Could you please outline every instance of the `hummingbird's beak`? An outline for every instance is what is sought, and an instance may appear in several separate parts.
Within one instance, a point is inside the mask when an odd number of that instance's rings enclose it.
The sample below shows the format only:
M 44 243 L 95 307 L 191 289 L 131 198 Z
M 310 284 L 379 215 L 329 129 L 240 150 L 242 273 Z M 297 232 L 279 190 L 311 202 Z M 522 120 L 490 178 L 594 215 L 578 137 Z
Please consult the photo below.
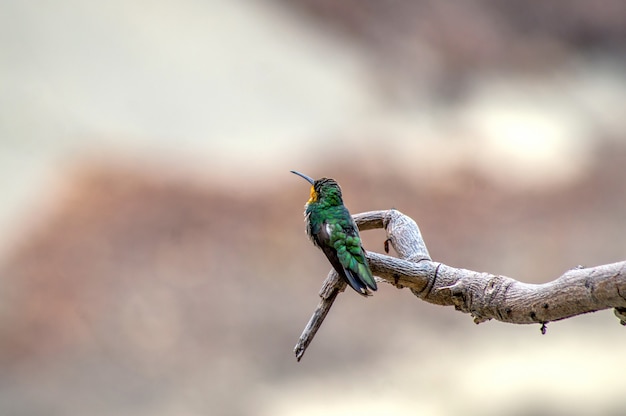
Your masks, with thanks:
M 303 178 L 308 181 L 311 185 L 314 185 L 314 180 L 308 176 L 296 171 L 292 170 L 290 172 L 299 176 Z

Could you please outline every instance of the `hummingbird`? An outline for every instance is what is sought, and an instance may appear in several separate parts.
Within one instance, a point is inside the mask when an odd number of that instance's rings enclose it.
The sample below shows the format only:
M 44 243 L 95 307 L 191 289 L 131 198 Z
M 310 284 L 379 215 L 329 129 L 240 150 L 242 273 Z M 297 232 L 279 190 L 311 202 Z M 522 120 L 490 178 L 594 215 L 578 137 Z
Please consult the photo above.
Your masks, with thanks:
M 322 250 L 338 274 L 358 293 L 364 296 L 371 296 L 370 290 L 377 291 L 377 286 L 365 256 L 357 226 L 348 210 L 343 203 L 341 187 L 334 179 L 326 178 L 315 180 L 297 171 L 290 171 L 311 183 L 310 197 L 305 206 L 305 213 L 306 231 L 313 244 Z

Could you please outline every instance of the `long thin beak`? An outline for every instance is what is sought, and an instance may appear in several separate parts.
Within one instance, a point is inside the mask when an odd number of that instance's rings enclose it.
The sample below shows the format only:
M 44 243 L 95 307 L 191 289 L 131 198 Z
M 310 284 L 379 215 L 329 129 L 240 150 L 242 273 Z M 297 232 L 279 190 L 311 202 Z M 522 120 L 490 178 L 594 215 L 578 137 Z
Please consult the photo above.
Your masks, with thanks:
M 311 185 L 314 185 L 314 180 L 310 177 L 299 172 L 292 170 L 290 172 L 299 176 L 303 178 L 308 181 Z

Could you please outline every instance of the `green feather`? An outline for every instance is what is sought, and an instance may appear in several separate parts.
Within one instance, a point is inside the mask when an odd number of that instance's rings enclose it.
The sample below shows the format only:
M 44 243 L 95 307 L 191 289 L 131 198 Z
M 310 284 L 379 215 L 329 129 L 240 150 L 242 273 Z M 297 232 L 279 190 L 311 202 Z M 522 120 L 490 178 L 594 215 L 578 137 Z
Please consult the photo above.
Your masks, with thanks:
M 306 206 L 305 216 L 307 221 L 307 232 L 315 245 L 321 248 L 335 269 L 347 282 L 354 290 L 363 295 L 368 295 L 368 289 L 376 290 L 377 286 L 367 262 L 358 230 L 348 210 L 343 204 L 340 186 L 334 180 L 323 178 L 313 182 L 312 196 Z M 308 177 L 304 177 L 310 182 Z

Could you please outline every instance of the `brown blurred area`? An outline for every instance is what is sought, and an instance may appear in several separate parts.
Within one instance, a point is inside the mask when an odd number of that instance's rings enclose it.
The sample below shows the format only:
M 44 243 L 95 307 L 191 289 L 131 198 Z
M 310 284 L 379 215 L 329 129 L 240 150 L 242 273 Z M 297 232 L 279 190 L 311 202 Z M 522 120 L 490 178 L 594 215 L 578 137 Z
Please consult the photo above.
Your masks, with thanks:
M 339 3 L 328 0 L 296 0 L 288 3 L 302 12 L 304 16 L 350 36 L 367 47 L 404 59 L 412 57 L 410 49 L 421 42 L 434 44 L 439 53 L 457 62 L 461 57 L 471 67 L 479 66 L 490 68 L 497 64 L 510 65 L 518 63 L 515 58 L 520 50 L 528 50 L 535 57 L 549 58 L 542 46 L 557 44 L 580 51 L 613 48 L 623 50 L 624 45 L 622 41 L 626 33 L 624 22 L 625 4 L 618 0 L 608 0 L 592 4 L 582 1 L 553 0 L 549 2 L 524 4 L 511 0 L 472 0 L 460 3 L 444 3 L 432 0 L 412 2 L 407 0 L 365 1 L 350 0 Z M 415 70 L 419 70 L 419 62 L 411 62 Z
M 408 291 L 381 284 L 378 293 L 366 300 L 350 292 L 342 294 L 300 364 L 291 351 L 318 301 L 317 293 L 330 265 L 305 237 L 302 213 L 309 186 L 288 172 L 295 168 L 315 177 L 332 176 L 342 185 L 345 201 L 352 212 L 395 208 L 417 220 L 433 259 L 451 266 L 502 274 L 527 282 L 545 282 L 578 265 L 590 266 L 624 260 L 626 241 L 626 130 L 619 106 L 603 106 L 626 98 L 623 77 L 604 85 L 593 83 L 624 68 L 625 3 L 618 0 L 534 3 L 479 1 L 452 3 L 429 1 L 339 2 L 299 0 L 241 4 L 184 2 L 175 6 L 166 1 L 144 12 L 169 16 L 170 7 L 191 20 L 231 7 L 270 11 L 274 19 L 341 44 L 346 54 L 358 51 L 375 86 L 361 109 L 344 108 L 361 129 L 347 130 L 332 117 L 335 91 L 319 78 L 295 80 L 330 96 L 310 123 L 323 125 L 305 132 L 269 128 L 251 116 L 270 106 L 287 125 L 305 106 L 277 93 L 288 71 L 253 68 L 252 73 L 268 83 L 251 105 L 242 95 L 259 86 L 251 81 L 228 84 L 224 95 L 202 85 L 197 128 L 232 117 L 237 128 L 204 132 L 196 139 L 183 140 L 187 130 L 159 124 L 174 112 L 186 125 L 188 112 L 175 94 L 146 100 L 163 104 L 167 117 L 124 100 L 124 111 L 94 117 L 107 107 L 82 112 L 70 105 L 59 136 L 78 137 L 68 145 L 48 141 L 25 147 L 25 153 L 63 153 L 53 162 L 54 182 L 34 182 L 28 163 L 16 162 L 3 172 L 12 186 L 46 190 L 25 202 L 6 223 L 20 238 L 3 237 L 0 277 L 0 415 L 300 415 L 387 414 L 549 415 L 624 414 L 626 405 L 622 392 L 624 331 L 610 310 L 550 324 L 544 337 L 536 327 L 489 322 L 476 327 L 468 315 L 422 302 Z M 510 133 L 514 139 L 483 138 L 501 119 L 470 110 L 472 92 L 521 74 L 537 83 L 532 103 L 543 109 L 542 94 L 580 62 L 594 63 L 597 56 L 604 64 L 577 72 L 575 82 L 595 69 L 584 95 L 565 88 L 554 114 L 542 114 L 546 119 L 571 122 L 564 131 L 577 133 L 569 142 L 539 122 L 541 135 L 516 139 L 519 125 L 493 131 Z M 128 29 L 136 12 L 121 6 L 124 29 L 114 34 L 137 48 L 131 55 L 140 62 L 144 48 L 171 50 L 167 43 L 155 45 Z M 117 138 L 83 145 L 89 133 L 68 126 L 119 120 L 119 125 L 92 134 Z M 380 230 L 362 234 L 367 250 L 382 252 L 384 235 Z M 432 107 L 434 115 L 425 129 L 403 121 Z M 246 34 L 243 51 L 225 49 L 230 54 L 252 55 L 264 47 Z M 526 108 L 506 99 L 495 102 L 496 110 Z M 189 24 L 190 38 L 200 37 L 203 19 Z M 202 75 L 215 62 L 168 80 Z M 173 49 L 194 48 L 171 33 Z M 255 131 L 256 124 L 264 132 L 239 142 L 236 135 Z M 558 111 L 560 104 L 576 107 L 571 117 Z M 185 85 L 176 93 L 193 95 L 196 86 Z M 217 72 L 240 71 L 220 61 Z M 2 202 L 8 206 L 12 195 L 6 186 Z M 143 81 L 141 76 L 128 80 L 128 89 Z M 159 93 L 167 94 L 168 86 L 157 83 Z M 253 14 L 245 23 L 266 19 Z M 317 98 L 308 90 L 302 102 Z
M 400 89 L 415 87 L 430 89 L 441 98 L 454 99 L 463 94 L 474 76 L 491 72 L 534 73 L 552 70 L 570 60 L 572 51 L 592 53 L 610 50 L 617 55 L 626 56 L 626 4 L 619 0 L 605 0 L 591 4 L 585 1 L 554 0 L 547 2 L 520 3 L 514 0 L 472 0 L 461 2 L 443 2 L 435 0 L 410 1 L 406 0 L 354 0 L 338 2 L 330 0 L 307 0 L 285 1 L 274 0 L 280 3 L 292 6 L 304 16 L 324 28 L 344 35 L 372 53 L 372 61 L 384 70 L 382 82 L 393 85 L 389 75 L 401 78 Z
M 240 393 L 274 381 L 296 384 L 303 375 L 333 373 L 368 365 L 389 347 L 388 342 L 408 331 L 420 339 L 422 332 L 445 339 L 453 331 L 475 337 L 470 318 L 441 307 L 423 304 L 408 293 L 383 285 L 375 297 L 364 301 L 350 292 L 343 295 L 301 364 L 296 365 L 291 349 L 316 303 L 316 294 L 329 266 L 305 239 L 300 208 L 308 190 L 297 180 L 283 189 L 270 187 L 259 196 L 240 195 L 223 186 L 190 185 L 180 180 L 157 178 L 133 169 L 112 169 L 104 165 L 81 169 L 72 175 L 57 213 L 21 247 L 1 270 L 3 285 L 11 290 L 3 292 L 1 357 L 6 382 L 4 402 L 25 400 L 41 411 L 52 406 L 62 412 L 88 411 L 95 402 L 104 401 L 103 408 L 115 413 L 129 406 L 165 406 L 190 394 L 198 409 L 220 409 L 219 414 L 255 414 L 255 394 L 234 400 Z M 597 156 L 600 161 L 583 181 L 549 192 L 505 192 L 470 172 L 456 173 L 434 187 L 393 172 L 375 175 L 338 169 L 348 203 L 358 211 L 395 207 L 417 219 L 435 260 L 461 267 L 507 274 L 528 282 L 543 282 L 580 263 L 590 265 L 622 259 L 626 236 L 616 225 L 622 218 L 626 202 L 621 181 L 626 174 L 625 149 L 605 149 Z M 382 252 L 382 233 L 364 233 L 368 249 Z M 41 374 L 35 392 L 25 388 L 33 374 Z M 616 332 L 622 330 L 607 312 L 602 316 Z M 63 397 L 62 405 L 53 397 Z

